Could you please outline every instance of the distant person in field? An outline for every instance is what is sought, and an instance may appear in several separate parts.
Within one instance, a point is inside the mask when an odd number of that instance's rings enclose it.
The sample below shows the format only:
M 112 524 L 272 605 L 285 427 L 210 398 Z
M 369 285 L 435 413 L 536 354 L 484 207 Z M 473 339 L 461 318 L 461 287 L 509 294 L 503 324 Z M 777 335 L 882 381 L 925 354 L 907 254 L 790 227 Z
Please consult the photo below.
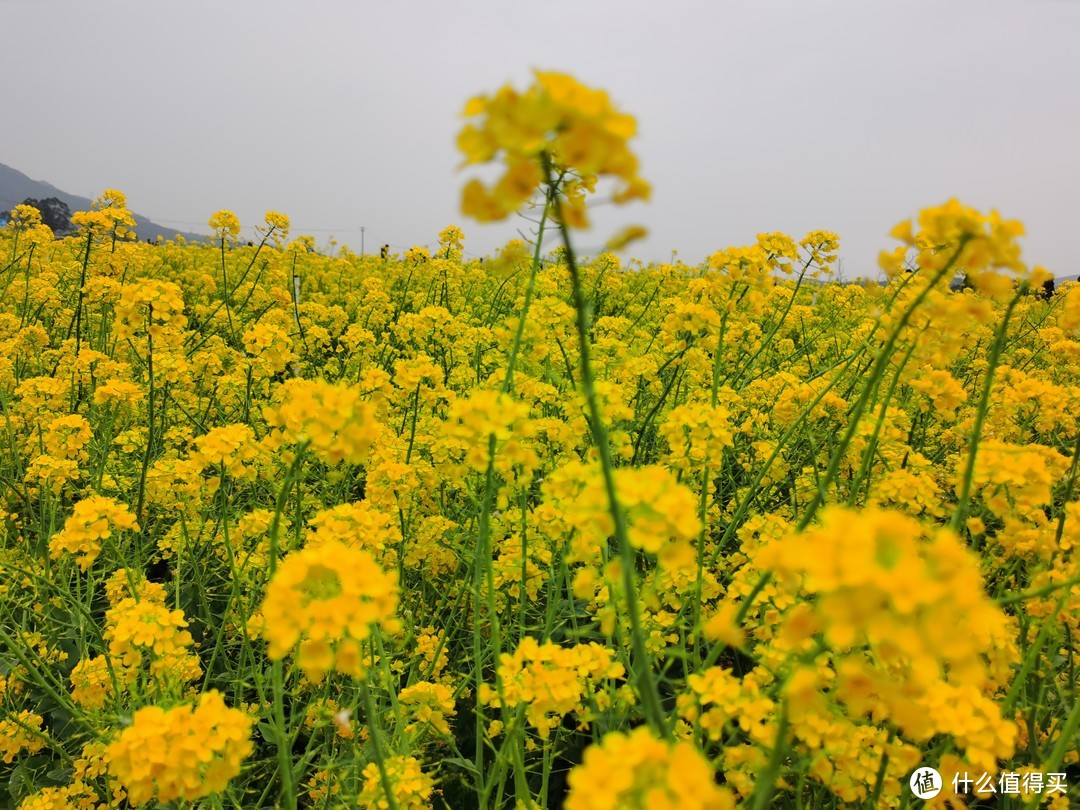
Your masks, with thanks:
M 389 255 L 389 245 L 383 245 L 380 250 L 381 259 L 386 260 Z
M 1041 293 L 1041 297 L 1046 300 L 1050 300 L 1055 293 L 1055 283 L 1052 277 L 1043 282 Z

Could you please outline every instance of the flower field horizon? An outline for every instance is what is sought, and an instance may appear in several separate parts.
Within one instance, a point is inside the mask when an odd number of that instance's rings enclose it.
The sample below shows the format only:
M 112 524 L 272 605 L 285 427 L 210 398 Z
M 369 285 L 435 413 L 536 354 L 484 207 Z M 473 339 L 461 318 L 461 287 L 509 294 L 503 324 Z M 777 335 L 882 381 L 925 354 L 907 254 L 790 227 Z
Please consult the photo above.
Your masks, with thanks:
M 16 206 L 0 238 L 0 807 L 26 808 L 192 807 L 563 808 L 567 810 L 993 806 L 1066 808 L 1080 803 L 1080 710 L 1075 642 L 1080 629 L 1080 284 L 1050 285 L 1051 273 L 1022 259 L 1020 223 L 949 200 L 897 225 L 881 255 L 884 284 L 836 281 L 837 234 L 760 233 L 754 244 L 720 249 L 701 264 L 626 262 L 619 253 L 645 230 L 631 225 L 588 260 L 573 250 L 593 194 L 617 204 L 650 197 L 632 148 L 635 119 L 568 75 L 538 72 L 525 92 L 507 88 L 469 100 L 458 145 L 468 165 L 496 165 L 502 176 L 463 185 L 462 214 L 486 222 L 527 211 L 534 230 L 485 259 L 466 258 L 461 226 L 443 229 L 437 250 L 413 248 L 401 256 L 324 255 L 279 212 L 268 211 L 258 244 L 241 245 L 236 215 L 216 211 L 211 244 L 136 242 L 125 195 L 110 188 L 57 240 L 32 206 Z

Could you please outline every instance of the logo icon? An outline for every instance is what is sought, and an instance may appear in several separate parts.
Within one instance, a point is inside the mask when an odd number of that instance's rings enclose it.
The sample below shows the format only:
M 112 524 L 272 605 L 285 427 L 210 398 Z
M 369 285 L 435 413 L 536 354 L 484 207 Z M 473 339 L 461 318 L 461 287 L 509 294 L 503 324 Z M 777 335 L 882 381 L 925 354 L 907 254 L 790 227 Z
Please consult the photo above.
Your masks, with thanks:
M 909 781 L 910 787 L 914 795 L 921 799 L 929 799 L 935 797 L 941 790 L 943 785 L 940 773 L 933 768 L 921 766 L 912 773 Z

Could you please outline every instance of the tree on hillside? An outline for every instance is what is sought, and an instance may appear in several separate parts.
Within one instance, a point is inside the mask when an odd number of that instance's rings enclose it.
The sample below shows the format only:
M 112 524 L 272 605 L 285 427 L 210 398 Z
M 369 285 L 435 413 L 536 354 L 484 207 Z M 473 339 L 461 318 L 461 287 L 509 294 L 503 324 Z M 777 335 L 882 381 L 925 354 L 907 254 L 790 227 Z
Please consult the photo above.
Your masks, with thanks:
M 22 204 L 31 206 L 38 209 L 41 213 L 43 223 L 57 234 L 62 234 L 70 231 L 71 227 L 70 221 L 72 213 L 68 205 L 63 201 L 55 197 L 50 197 L 39 200 L 31 198 L 24 199 Z

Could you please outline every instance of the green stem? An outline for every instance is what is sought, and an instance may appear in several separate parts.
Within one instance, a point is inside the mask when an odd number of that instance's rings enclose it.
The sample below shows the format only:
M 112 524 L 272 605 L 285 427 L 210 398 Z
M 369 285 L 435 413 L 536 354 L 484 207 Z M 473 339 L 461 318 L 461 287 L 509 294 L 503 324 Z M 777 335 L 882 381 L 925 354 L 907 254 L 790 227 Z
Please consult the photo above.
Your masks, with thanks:
M 1080 576 L 1064 581 L 1050 584 L 1033 590 L 1006 594 L 995 600 L 999 606 L 1018 603 L 1049 594 L 1056 590 L 1063 588 L 1071 588 L 1072 586 L 1080 584 Z
M 788 724 L 786 702 L 781 707 L 775 742 L 769 759 L 764 770 L 759 776 L 750 800 L 751 810 L 764 810 L 769 804 L 775 789 L 776 778 L 779 771 L 785 748 L 784 743 L 787 734 Z
M 995 335 L 991 350 L 982 393 L 973 424 L 968 453 L 957 506 L 949 525 L 954 530 L 958 531 L 964 520 L 970 500 L 977 450 L 983 424 L 989 408 L 995 373 L 1005 340 L 1008 324 L 1014 309 L 1020 300 L 1019 292 L 1009 303 L 1000 326 Z
M 397 810 L 398 806 L 391 781 L 387 772 L 385 752 L 383 748 L 381 726 L 369 688 L 365 679 L 361 684 L 361 691 L 363 695 L 373 749 L 376 763 L 380 776 L 380 780 L 389 810 Z
M 630 623 L 632 653 L 631 666 L 638 693 L 650 728 L 666 739 L 670 733 L 661 704 L 658 688 L 651 669 L 651 658 L 645 646 L 635 582 L 635 555 L 629 541 L 626 518 L 618 500 L 614 479 L 614 470 L 608 437 L 600 410 L 590 358 L 589 323 L 588 306 L 584 296 L 581 276 L 575 257 L 568 228 L 563 217 L 561 200 L 556 192 L 553 196 L 555 213 L 558 220 L 573 291 L 579 347 L 582 385 L 589 412 L 593 442 L 599 453 L 604 484 L 614 525 L 614 533 L 620 555 L 625 601 Z M 555 184 L 550 163 L 545 161 L 546 175 L 549 188 Z
M 74 327 L 76 338 L 76 356 L 78 355 L 81 344 L 81 322 L 83 295 L 83 288 L 85 284 L 89 259 L 91 251 L 93 231 L 88 228 L 87 235 L 87 240 L 81 268 L 81 273 L 77 297 L 76 310 L 74 316 Z M 68 332 L 70 337 L 71 327 Z
M 901 334 L 915 312 L 936 285 L 953 267 L 970 238 L 963 235 L 951 257 L 905 309 L 876 357 L 860 396 L 848 414 L 849 424 L 832 455 L 829 465 L 811 500 L 807 505 L 797 524 L 797 530 L 802 531 L 812 520 L 818 508 L 823 504 L 828 488 L 838 473 L 846 450 L 858 429 L 861 416 L 865 410 L 872 391 L 876 390 L 879 380 L 886 368 Z
M 221 271 L 222 275 L 222 299 L 227 315 L 229 326 L 230 334 L 233 334 L 234 330 L 231 312 L 230 299 L 230 293 L 228 285 L 227 274 L 225 248 L 225 238 L 223 235 L 220 240 Z
M 1066 754 L 1071 750 L 1075 750 L 1077 733 L 1080 732 L 1080 701 L 1076 701 L 1073 705 L 1055 745 L 1048 760 L 1043 764 L 1040 770 L 1045 774 L 1056 773 L 1064 761 Z M 1040 796 L 1036 795 L 1026 802 L 1025 807 L 1030 809 L 1038 806 L 1040 802 Z
M 551 206 L 554 200 L 555 188 L 549 187 L 539 224 L 530 271 L 530 276 L 527 284 L 524 303 L 520 312 L 503 385 L 503 391 L 508 393 L 513 390 L 513 377 L 522 340 L 527 316 L 535 290 L 535 283 L 541 259 L 544 230 Z
M 296 810 L 297 804 L 290 738 L 284 712 L 283 660 L 279 659 L 272 663 L 272 683 L 274 728 L 278 760 L 278 770 L 281 777 L 284 806 L 290 810 Z M 306 444 L 300 444 L 296 450 L 296 455 L 289 467 L 277 499 L 276 506 L 269 533 L 269 545 L 268 580 L 272 578 L 276 570 L 280 543 L 280 519 L 302 461 Z
M 485 786 L 483 765 L 484 753 L 485 714 L 480 695 L 480 687 L 483 683 L 483 673 L 485 645 L 481 636 L 481 625 L 478 608 L 482 595 L 486 592 L 485 607 L 490 624 L 491 642 L 489 649 L 494 652 L 496 688 L 502 705 L 502 687 L 497 665 L 501 649 L 501 634 L 494 596 L 495 591 L 491 541 L 490 521 L 491 503 L 494 490 L 494 460 L 496 445 L 495 435 L 488 436 L 488 462 L 485 474 L 478 531 L 478 539 L 474 561 L 474 594 L 473 609 L 476 619 L 473 624 L 474 680 L 476 691 L 475 730 L 476 735 L 475 762 L 478 795 L 486 797 L 490 784 Z M 481 807 L 486 807 L 486 799 L 481 802 Z
M 153 303 L 148 306 L 147 322 L 148 326 L 147 336 L 148 342 L 147 369 L 148 377 L 148 414 L 147 441 L 142 463 L 137 497 L 136 520 L 145 536 L 146 530 L 143 513 L 147 474 L 154 441 L 155 407 L 155 383 L 153 361 Z

